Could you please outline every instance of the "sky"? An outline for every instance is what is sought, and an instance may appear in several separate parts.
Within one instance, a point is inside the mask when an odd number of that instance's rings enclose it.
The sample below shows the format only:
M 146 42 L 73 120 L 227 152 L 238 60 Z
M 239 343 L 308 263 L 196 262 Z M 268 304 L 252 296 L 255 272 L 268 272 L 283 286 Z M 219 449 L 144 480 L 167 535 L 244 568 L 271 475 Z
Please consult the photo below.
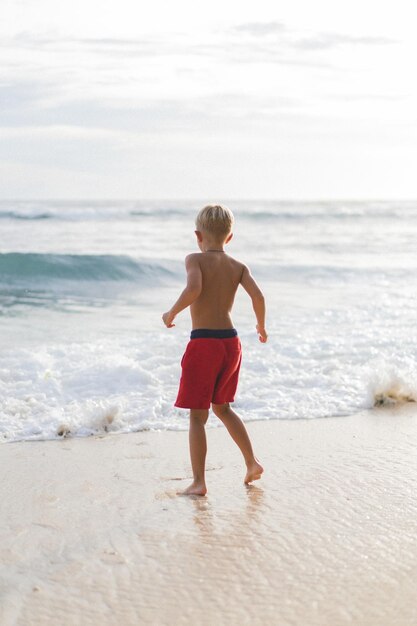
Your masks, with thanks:
M 148 199 L 204 199 L 217 202 L 229 199 L 417 199 L 417 86 L 414 63 L 417 53 L 412 1 L 378 3 L 373 0 L 352 0 L 342 3 L 327 0 L 221 1 L 199 3 L 194 1 L 86 0 L 3 0 L 0 21 L 0 199 Z

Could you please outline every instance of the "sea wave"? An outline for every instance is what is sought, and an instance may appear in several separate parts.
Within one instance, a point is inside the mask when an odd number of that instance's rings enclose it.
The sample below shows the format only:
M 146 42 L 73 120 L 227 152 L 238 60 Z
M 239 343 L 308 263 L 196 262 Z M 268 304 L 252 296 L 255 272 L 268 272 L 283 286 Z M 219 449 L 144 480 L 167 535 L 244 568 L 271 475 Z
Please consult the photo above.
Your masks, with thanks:
M 68 221 L 113 220 L 168 219 L 193 219 L 202 202 L 167 203 L 104 202 L 100 203 L 72 202 L 23 202 L 0 203 L 0 219 L 23 220 L 43 220 L 48 219 Z M 337 202 L 333 201 L 315 202 L 254 201 L 250 203 L 236 201 L 228 204 L 238 218 L 249 220 L 281 221 L 320 220 L 380 219 L 417 219 L 417 202 L 402 202 L 387 201 L 383 202 Z
M 105 254 L 77 254 L 0 252 L 0 287 L 20 287 L 44 288 L 78 284 L 96 284 L 112 282 L 149 286 L 164 285 L 175 285 L 184 279 L 183 261 L 171 259 L 138 259 L 127 255 Z M 315 264 L 264 263 L 260 262 L 250 266 L 259 279 L 270 282 L 288 282 L 310 284 L 332 284 L 343 285 L 347 283 L 361 283 L 371 280 L 373 284 L 389 281 L 399 281 L 407 277 L 409 272 L 403 268 L 366 267 L 325 264 Z
M 5 219 L 10 218 L 8 219 L 25 220 L 39 220 L 48 219 L 56 217 L 52 212 L 48 212 L 42 211 L 33 213 L 29 213 L 14 211 L 0 211 L 0 219 Z
M 165 260 L 156 260 L 148 261 L 137 259 L 124 255 L 63 254 L 45 253 L 28 253 L 11 252 L 7 253 L 0 253 L 0 283 L 7 284 L 24 281 L 57 281 L 133 281 L 159 283 L 167 279 L 172 279 L 179 275 L 180 264 Z

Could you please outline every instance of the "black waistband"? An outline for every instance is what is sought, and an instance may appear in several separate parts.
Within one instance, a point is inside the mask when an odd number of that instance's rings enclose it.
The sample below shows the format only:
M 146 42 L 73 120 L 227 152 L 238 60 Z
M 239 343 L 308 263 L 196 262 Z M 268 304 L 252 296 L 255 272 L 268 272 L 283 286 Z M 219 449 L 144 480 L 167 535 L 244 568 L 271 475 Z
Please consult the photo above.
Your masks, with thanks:
M 235 328 L 229 329 L 196 329 L 191 331 L 190 339 L 205 338 L 217 338 L 222 339 L 236 337 L 238 334 Z

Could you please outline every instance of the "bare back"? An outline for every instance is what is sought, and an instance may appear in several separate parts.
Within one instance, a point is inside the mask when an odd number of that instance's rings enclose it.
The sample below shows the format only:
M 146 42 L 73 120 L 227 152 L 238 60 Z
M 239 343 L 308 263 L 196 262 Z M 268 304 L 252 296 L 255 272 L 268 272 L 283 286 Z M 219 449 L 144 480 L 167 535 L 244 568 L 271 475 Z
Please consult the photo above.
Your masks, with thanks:
M 193 255 L 193 261 L 198 262 L 202 277 L 202 288 L 200 294 L 190 307 L 192 322 L 192 328 L 224 329 L 233 327 L 231 313 L 236 292 L 241 280 L 245 266 L 222 251 L 207 251 Z

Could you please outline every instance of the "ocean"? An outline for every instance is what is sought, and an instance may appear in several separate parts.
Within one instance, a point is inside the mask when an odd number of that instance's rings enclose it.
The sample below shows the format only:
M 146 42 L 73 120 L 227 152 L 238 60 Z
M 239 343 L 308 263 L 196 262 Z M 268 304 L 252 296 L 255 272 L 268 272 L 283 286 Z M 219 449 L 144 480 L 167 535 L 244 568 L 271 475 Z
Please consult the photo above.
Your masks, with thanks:
M 184 256 L 197 249 L 194 232 L 194 216 L 206 201 L 0 201 L 0 438 L 2 442 L 128 432 L 147 429 L 188 429 L 188 412 L 174 407 L 180 372 L 180 361 L 189 337 L 190 323 L 188 310 L 178 316 L 175 328 L 165 329 L 160 315 L 171 307 L 185 283 Z M 233 201 L 226 203 L 235 214 L 234 236 L 226 251 L 248 264 L 267 297 L 268 344 L 259 344 L 250 300 L 241 288 L 237 295 L 233 318 L 243 346 L 243 361 L 235 408 L 245 421 L 346 416 L 380 403 L 417 400 L 417 257 L 415 251 L 417 202 L 327 202 Z M 208 426 L 218 426 L 218 420 L 211 415 Z

